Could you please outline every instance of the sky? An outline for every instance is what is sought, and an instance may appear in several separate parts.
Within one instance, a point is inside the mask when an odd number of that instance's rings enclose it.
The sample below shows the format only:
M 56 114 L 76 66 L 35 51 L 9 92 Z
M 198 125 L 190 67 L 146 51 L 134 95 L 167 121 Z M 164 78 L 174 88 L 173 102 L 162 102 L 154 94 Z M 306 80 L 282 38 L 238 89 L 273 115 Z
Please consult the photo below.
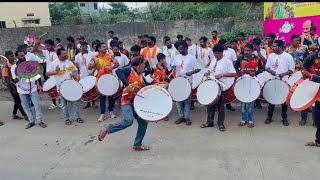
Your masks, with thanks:
M 147 5 L 147 2 L 123 2 L 130 8 L 128 9 L 132 8 L 135 9 L 133 8 L 138 8 L 143 7 Z M 107 4 L 110 2 L 99 2 L 99 7 L 103 7 L 103 5 L 106 7 L 110 8 L 111 7 Z

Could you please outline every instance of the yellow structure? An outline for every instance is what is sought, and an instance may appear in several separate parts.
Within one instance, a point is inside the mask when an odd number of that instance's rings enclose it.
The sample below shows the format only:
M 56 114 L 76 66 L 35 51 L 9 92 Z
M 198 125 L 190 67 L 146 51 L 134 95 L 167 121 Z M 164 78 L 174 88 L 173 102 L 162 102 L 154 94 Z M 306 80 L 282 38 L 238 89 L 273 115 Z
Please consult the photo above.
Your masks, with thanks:
M 1 2 L 0 5 L 0 28 L 9 28 L 30 27 L 51 26 L 51 22 L 49 10 L 49 3 L 47 2 L 11 2 L 13 3 L 5 2 Z

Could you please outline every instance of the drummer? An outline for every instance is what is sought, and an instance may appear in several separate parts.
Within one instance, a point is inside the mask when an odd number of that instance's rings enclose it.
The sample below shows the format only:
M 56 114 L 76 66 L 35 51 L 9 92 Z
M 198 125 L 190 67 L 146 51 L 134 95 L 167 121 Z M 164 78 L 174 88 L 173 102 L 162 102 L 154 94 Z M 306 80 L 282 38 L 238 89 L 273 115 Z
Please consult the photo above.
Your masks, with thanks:
M 78 76 L 77 72 L 78 72 L 77 68 L 74 64 L 74 63 L 69 60 L 66 59 L 68 58 L 67 51 L 63 48 L 61 48 L 57 50 L 58 59 L 54 60 L 52 64 L 48 67 L 47 76 L 54 76 L 56 80 L 57 84 L 57 87 L 59 87 L 63 81 L 68 80 L 66 79 L 74 78 Z M 75 120 L 79 123 L 83 123 L 84 121 L 80 118 L 80 114 L 78 106 L 78 101 L 68 101 L 62 97 L 61 99 L 62 101 L 62 111 L 64 115 L 65 124 L 67 125 L 71 125 L 73 123 L 71 123 L 69 114 L 67 106 L 67 101 L 71 104 L 74 115 Z
M 236 62 L 235 64 L 235 68 L 239 76 L 241 76 L 245 74 L 249 74 L 251 76 L 255 77 L 255 76 L 263 71 L 263 66 L 262 62 L 258 57 L 253 54 L 252 53 L 254 49 L 252 44 L 246 44 L 244 47 L 244 56 L 240 57 Z M 241 103 L 242 113 L 242 119 L 240 123 L 239 122 L 239 126 L 245 126 L 247 123 L 249 128 L 253 128 L 254 126 L 253 119 L 254 121 L 254 105 L 255 101 L 250 103 Z
M 93 57 L 93 61 L 90 62 L 88 66 L 88 70 L 96 69 L 98 71 L 97 78 L 98 79 L 103 75 L 108 74 L 112 74 L 113 70 L 119 67 L 119 63 L 118 62 L 113 60 L 112 54 L 108 53 L 107 52 L 107 46 L 105 43 L 101 42 L 96 45 L 96 47 L 99 52 L 98 54 Z M 105 96 L 101 94 L 99 95 L 100 107 L 100 116 L 97 122 L 101 122 L 105 120 L 106 118 L 105 114 L 105 110 L 106 96 Z M 115 104 L 115 100 L 112 96 L 108 96 L 108 98 L 109 108 L 108 106 L 110 117 L 112 118 L 116 118 L 116 116 L 113 112 L 113 109 Z
M 215 76 L 215 78 L 221 81 L 225 84 L 226 87 L 231 87 L 234 82 L 233 78 L 237 76 L 236 70 L 235 70 L 232 62 L 223 55 L 223 46 L 220 44 L 218 44 L 214 46 L 213 51 L 215 58 L 215 60 L 211 61 L 209 67 L 209 71 L 204 75 L 207 76 Z M 223 86 L 221 93 L 219 101 L 216 104 L 207 106 L 207 123 L 203 124 L 200 126 L 201 128 L 214 127 L 214 118 L 216 107 L 218 110 L 218 127 L 220 131 L 225 131 L 226 129 L 224 125 L 225 115 L 225 105 L 224 107 L 225 96 L 227 89 Z
M 104 125 L 98 136 L 99 141 L 101 141 L 105 138 L 106 134 L 114 133 L 125 129 L 133 124 L 134 117 L 136 118 L 138 123 L 138 128 L 134 142 L 133 149 L 137 151 L 143 151 L 150 150 L 150 148 L 141 144 L 144 138 L 148 124 L 148 122 L 142 119 L 135 113 L 133 105 L 133 101 L 135 94 L 144 86 L 148 83 L 143 79 L 142 73 L 145 68 L 145 62 L 142 56 L 135 56 L 131 61 L 131 67 L 120 68 L 116 72 L 117 75 L 123 83 L 125 88 L 124 87 L 123 93 L 121 99 L 121 108 L 123 115 L 123 120 L 115 124 Z
M 77 54 L 75 58 L 75 63 L 77 67 L 78 65 L 80 72 L 80 79 L 82 79 L 88 76 L 93 76 L 93 72 L 88 70 L 88 65 L 91 61 L 93 57 L 93 54 L 88 51 L 88 46 L 87 42 L 81 40 L 80 45 L 81 52 Z M 90 102 L 87 102 L 87 105 L 82 108 L 83 109 L 89 108 L 91 106 Z M 92 103 L 92 107 L 98 108 L 97 107 L 95 104 L 95 100 L 93 100 Z
M 16 84 L 17 90 L 19 94 L 24 110 L 26 113 L 28 117 L 29 122 L 25 128 L 25 129 L 29 129 L 35 125 L 35 120 L 31 109 L 31 105 L 30 100 L 31 100 L 35 108 L 36 116 L 36 118 L 40 127 L 45 128 L 47 127 L 46 123 L 43 122 L 43 116 L 40 98 L 37 91 L 37 87 L 35 83 L 36 82 L 30 82 L 24 81 L 18 78 L 16 74 L 16 69 L 19 65 L 21 63 L 26 61 L 24 51 L 20 50 L 16 50 L 15 54 L 18 60 L 11 68 L 11 75 L 15 84 Z
M 284 44 L 282 40 L 275 40 L 272 47 L 273 53 L 268 57 L 267 62 L 265 67 L 266 71 L 270 73 L 275 76 L 277 76 L 281 79 L 283 76 L 292 74 L 294 70 L 295 66 L 295 64 L 292 56 L 284 51 Z M 286 103 L 285 103 L 283 104 L 282 105 L 282 115 L 281 113 L 282 119 L 282 124 L 285 126 L 289 126 L 289 123 L 287 119 L 287 113 L 288 107 Z M 268 110 L 267 119 L 265 120 L 265 124 L 269 124 L 273 121 L 272 118 L 275 106 L 275 105 L 269 103 Z

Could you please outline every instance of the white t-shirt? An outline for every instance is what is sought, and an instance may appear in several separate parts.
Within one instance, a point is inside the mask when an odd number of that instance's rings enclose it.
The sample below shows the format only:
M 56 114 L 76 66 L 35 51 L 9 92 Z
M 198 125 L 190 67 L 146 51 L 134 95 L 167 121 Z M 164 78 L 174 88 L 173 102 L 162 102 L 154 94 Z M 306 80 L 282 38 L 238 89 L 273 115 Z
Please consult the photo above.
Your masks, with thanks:
M 56 67 L 59 66 L 61 72 L 55 75 L 54 76 L 56 80 L 57 84 L 57 87 L 59 87 L 62 82 L 67 79 L 71 79 L 71 74 L 75 71 L 77 71 L 77 69 L 75 65 L 70 61 L 69 60 L 61 61 L 59 59 L 55 59 L 53 63 L 52 62 L 49 68 L 47 68 L 47 72 L 54 72 L 56 71 Z
M 155 67 L 158 62 L 157 57 L 158 54 L 163 52 L 162 51 L 159 47 L 157 47 L 156 54 L 154 58 L 152 60 L 153 67 Z M 152 56 L 152 53 L 154 46 L 153 48 L 149 48 L 149 52 Z M 143 52 L 145 48 L 144 48 L 143 49 L 142 48 L 140 52 L 142 55 L 142 51 Z
M 81 48 L 81 44 L 79 42 L 77 45 L 77 49 L 80 50 Z M 91 52 L 91 48 L 90 45 L 87 45 L 87 48 L 88 52 Z
M 192 46 L 188 46 L 188 54 L 193 55 L 195 58 L 196 56 L 196 45 L 194 44 L 190 45 Z
M 223 53 L 224 57 L 225 57 L 231 61 L 232 62 L 233 62 L 237 61 L 237 56 L 235 51 L 233 50 L 235 49 L 228 48 L 228 49 L 223 51 Z
M 199 46 L 198 45 L 197 52 L 197 59 L 202 68 L 205 68 L 207 64 L 208 65 L 210 61 L 214 59 L 214 57 L 212 49 L 208 47 L 207 48 L 203 48 Z
M 175 57 L 172 64 L 175 66 L 176 66 L 176 77 L 181 76 L 185 76 L 185 74 L 194 70 L 198 68 L 200 69 L 200 65 L 198 64 L 197 59 L 193 56 L 189 54 L 188 54 L 185 56 L 184 56 L 180 54 L 176 56 Z
M 46 58 L 46 67 L 49 67 L 51 66 L 52 62 L 56 59 L 58 59 L 58 57 L 56 53 L 56 52 L 51 51 L 50 53 L 48 50 L 42 50 L 43 54 Z M 47 69 L 46 73 L 47 71 L 48 73 L 48 68 Z
M 36 61 L 40 63 L 43 61 L 37 56 L 33 53 L 29 52 L 27 52 L 26 56 L 25 54 L 26 61 Z
M 165 65 L 168 69 L 169 71 L 171 70 L 172 62 L 175 56 L 179 54 L 179 53 L 173 45 L 171 48 L 172 49 L 168 49 L 165 45 L 165 48 L 163 48 L 163 53 L 166 57 L 166 61 Z
M 267 58 L 267 54 L 265 49 L 260 48 L 260 52 L 263 57 L 266 58 Z
M 115 60 L 119 63 L 119 67 L 122 67 L 128 65 L 130 61 L 129 60 L 127 56 L 121 53 L 119 54 L 122 56 L 115 56 L 114 59 Z
M 280 54 L 271 53 L 268 58 L 267 60 L 266 67 L 264 68 L 269 68 L 274 71 L 275 71 L 277 75 L 283 73 L 284 73 L 290 70 L 294 71 L 295 67 L 295 63 L 292 56 L 289 54 L 285 52 L 283 52 L 283 53 L 279 55 Z
M 75 58 L 75 63 L 78 63 L 79 64 L 80 76 L 81 79 L 88 76 L 89 75 L 89 71 L 87 67 L 90 62 L 91 61 L 93 57 L 91 53 L 87 53 L 82 55 L 82 53 L 78 53 Z
M 37 91 L 37 84 L 36 86 L 35 82 L 28 82 L 24 80 L 19 79 L 19 81 L 20 82 L 16 83 L 17 91 L 19 94 L 30 94 L 36 91 Z M 10 72 L 11 70 L 11 75 L 13 79 L 17 78 L 16 73 L 15 73 L 17 65 L 15 64 L 11 67 Z
M 225 57 L 224 57 L 218 61 L 215 60 L 211 61 L 210 65 L 209 66 L 210 76 L 213 76 L 221 74 L 232 73 L 236 73 L 236 71 L 231 61 Z M 225 85 L 222 90 L 225 91 L 227 90 L 233 85 L 235 77 L 223 77 L 219 79 L 219 80 L 223 82 Z

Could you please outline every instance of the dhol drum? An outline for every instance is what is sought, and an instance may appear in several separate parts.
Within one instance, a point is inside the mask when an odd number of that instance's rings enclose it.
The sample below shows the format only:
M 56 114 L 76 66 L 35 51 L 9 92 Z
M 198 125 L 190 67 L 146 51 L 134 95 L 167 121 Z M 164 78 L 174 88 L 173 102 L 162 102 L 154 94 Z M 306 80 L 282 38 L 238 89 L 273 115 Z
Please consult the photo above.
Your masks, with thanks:
M 90 102 L 97 99 L 99 97 L 99 93 L 98 89 L 96 85 L 97 78 L 93 76 L 87 76 L 79 81 L 83 88 L 83 92 L 82 101 L 85 102 Z
M 112 96 L 116 94 L 121 86 L 120 80 L 115 76 L 110 74 L 105 74 L 99 78 L 97 86 L 100 93 L 106 96 Z
M 71 102 L 80 100 L 83 95 L 83 88 L 80 83 L 72 79 L 66 79 L 60 84 L 59 88 L 59 92 L 62 97 L 68 101 L 72 101 Z
M 56 80 L 54 76 L 51 77 L 45 81 L 44 85 L 43 83 L 43 88 L 42 90 L 48 93 L 49 97 L 52 97 L 50 98 L 55 99 L 59 97 L 60 95 L 57 88 L 56 84 L 57 84 Z
M 197 92 L 197 98 L 199 103 L 203 105 L 208 105 L 215 104 L 220 99 L 221 93 L 221 84 L 224 84 L 220 81 L 215 79 L 208 79 L 199 85 Z
M 277 78 L 276 78 L 268 81 L 267 81 L 263 87 L 263 96 L 267 102 L 274 105 L 278 105 L 282 104 L 286 102 L 287 98 L 290 88 L 289 84 L 288 84 L 284 81 Z
M 270 73 L 266 71 L 263 72 L 257 75 L 257 78 L 261 86 L 262 88 L 266 82 L 272 79 L 275 79 L 275 76 L 274 76 Z
M 114 95 L 111 96 L 115 99 L 119 97 L 120 97 L 120 96 L 122 93 L 123 88 L 123 84 L 121 80 L 119 80 L 120 84 L 120 85 L 117 91 Z
M 192 89 L 191 96 L 191 100 L 196 101 L 197 99 L 197 89 L 199 86 L 204 80 L 204 74 L 209 70 L 205 69 L 203 69 L 197 73 L 192 75 L 191 77 L 192 85 L 191 83 Z
M 302 78 L 302 72 L 300 71 L 296 71 L 296 72 L 290 75 L 291 76 L 287 75 L 282 78 L 282 80 L 283 80 L 287 82 L 290 86 L 291 87 Z
M 180 77 L 176 77 L 178 78 L 175 78 L 170 82 L 168 87 L 168 91 L 170 94 L 173 100 L 179 102 L 183 101 L 189 98 L 191 93 L 191 86 L 189 80 L 185 79 L 187 78 Z
M 320 84 L 318 83 L 313 82 L 308 79 L 300 79 L 299 81 L 294 84 L 290 90 L 287 100 L 287 104 L 295 111 L 302 111 L 310 107 L 318 100 L 319 100 L 320 95 L 320 91 L 319 90 Z
M 257 78 L 246 74 L 237 79 L 235 84 L 234 85 L 234 93 L 237 99 L 241 102 L 245 103 L 249 103 L 254 101 L 259 98 L 259 97 L 261 93 L 261 87 L 259 82 Z
M 235 95 L 234 90 L 235 82 L 226 92 L 225 99 L 224 103 L 227 104 L 231 103 L 236 101 L 237 99 Z
M 141 118 L 149 122 L 156 122 L 161 120 L 168 116 L 172 109 L 173 105 L 173 103 L 172 98 L 167 90 L 159 86 L 155 85 L 152 85 L 144 87 L 138 91 L 136 96 L 135 96 L 133 104 L 136 114 Z M 161 104 L 161 106 L 158 105 Z

